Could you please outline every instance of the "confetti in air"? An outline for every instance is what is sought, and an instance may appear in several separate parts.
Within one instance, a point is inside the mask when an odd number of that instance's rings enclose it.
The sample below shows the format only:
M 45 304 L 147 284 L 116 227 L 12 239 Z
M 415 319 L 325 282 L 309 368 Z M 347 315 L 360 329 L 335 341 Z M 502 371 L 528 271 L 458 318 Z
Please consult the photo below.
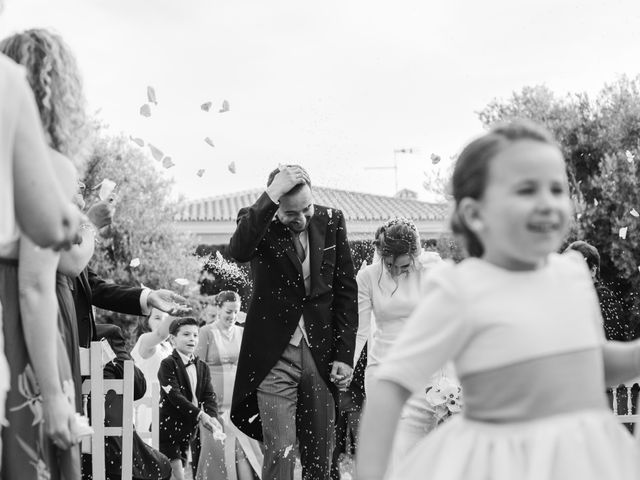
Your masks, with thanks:
M 161 161 L 164 156 L 164 153 L 159 149 L 153 145 L 149 143 L 148 146 L 154 159 L 157 161 Z
M 624 227 L 620 228 L 618 233 L 620 238 L 622 239 L 626 239 L 628 228 L 629 227 Z
M 98 195 L 101 201 L 106 201 L 116 187 L 116 183 L 106 177 L 100 184 L 100 189 Z
M 599 203 L 597 199 L 594 199 L 594 206 L 595 206 L 597 207 Z
M 433 153 L 432 153 L 430 157 L 432 164 L 434 165 L 438 164 L 441 160 L 441 158 L 440 156 Z
M 224 113 L 229 111 L 229 102 L 226 100 L 224 100 L 221 108 L 219 111 L 219 113 Z
M 231 173 L 235 174 L 236 172 L 236 166 L 234 161 L 233 161 L 228 165 L 228 169 Z
M 209 112 L 212 106 L 212 102 L 209 101 L 209 102 L 202 103 L 200 107 L 201 109 L 202 110 L 206 112 Z
M 151 110 L 149 104 L 145 104 L 141 106 L 139 111 L 140 115 L 141 115 L 148 118 L 149 117 L 151 116 Z
M 626 152 L 625 150 L 625 155 L 628 162 L 631 163 L 634 161 L 634 157 L 633 153 L 628 150 Z
M 174 166 L 175 165 L 171 158 L 172 157 L 166 156 L 162 161 L 163 167 L 167 169 L 168 169 Z
M 288 457 L 288 456 L 292 450 L 293 446 L 294 445 L 290 445 L 286 447 L 284 453 L 284 457 Z
M 204 175 L 205 171 L 205 169 L 199 169 L 196 174 L 198 175 L 196 176 L 202 177 Z
M 155 91 L 153 87 L 149 86 L 147 88 L 147 94 L 148 102 L 157 105 L 157 103 Z
M 175 282 L 176 283 L 182 286 L 185 286 L 189 284 L 190 283 L 188 279 L 182 278 L 178 278 L 174 280 Z
M 139 258 L 133 258 L 130 262 L 129 266 L 132 268 L 137 268 L 140 264 L 141 263 Z
M 168 385 L 160 387 L 166 392 L 164 393 L 170 394 L 168 393 L 172 390 L 172 386 L 171 385 Z
M 212 147 L 216 147 L 215 146 L 213 142 L 210 137 L 206 137 L 204 140 L 206 143 Z
M 136 137 L 130 136 L 130 140 L 136 144 L 141 147 L 145 147 L 145 143 L 143 139 Z
M 259 414 L 256 414 L 254 415 L 248 419 L 248 422 L 251 423 L 253 422 L 258 418 Z M 640 267 L 639 268 L 640 270 Z
M 634 209 L 630 209 L 632 210 L 629 212 L 632 216 L 637 218 L 640 217 L 640 213 Z

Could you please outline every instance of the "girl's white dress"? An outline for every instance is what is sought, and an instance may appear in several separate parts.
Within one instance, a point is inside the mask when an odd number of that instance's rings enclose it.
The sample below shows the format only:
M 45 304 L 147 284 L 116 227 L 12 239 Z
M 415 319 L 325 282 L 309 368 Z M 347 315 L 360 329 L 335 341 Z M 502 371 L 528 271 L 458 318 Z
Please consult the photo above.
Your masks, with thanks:
M 366 342 L 368 342 L 367 355 L 367 366 L 365 372 L 365 391 L 369 392 L 377 377 L 377 373 L 382 361 L 397 338 L 402 328 L 421 299 L 421 285 L 425 276 L 434 266 L 443 263 L 441 258 L 436 252 L 423 252 L 417 257 L 407 273 L 393 278 L 384 266 L 380 258 L 374 259 L 373 263 L 361 269 L 357 274 L 359 319 L 359 326 L 357 335 L 354 364 L 356 363 Z M 403 410 L 394 442 L 392 454 L 392 463 L 399 462 L 415 446 L 418 441 L 435 428 L 437 423 L 433 409 L 427 402 L 425 390 L 436 379 L 427 379 L 423 384 L 422 389 L 412 396 Z
M 173 349 L 168 341 L 164 341 L 157 345 L 154 354 L 147 358 L 142 358 L 139 351 L 140 343 L 138 340 L 131 351 L 131 355 L 137 367 L 143 372 L 147 385 L 145 395 L 134 403 L 134 407 L 137 431 L 149 432 L 152 421 L 152 409 L 142 402 L 151 398 L 152 392 L 152 383 L 159 381 L 157 376 L 160 364 L 164 358 L 168 357 L 172 353 Z
M 436 370 L 452 358 L 462 385 L 465 405 L 464 414 L 456 416 L 421 441 L 405 460 L 387 475 L 391 479 L 535 480 L 640 478 L 640 455 L 631 437 L 606 406 L 602 346 L 604 339 L 599 305 L 589 272 L 581 256 L 573 252 L 563 255 L 551 255 L 546 266 L 539 270 L 520 272 L 507 271 L 479 259 L 470 258 L 457 265 L 449 263 L 436 267 L 425 283 L 425 296 L 379 369 L 378 377 L 418 392 Z

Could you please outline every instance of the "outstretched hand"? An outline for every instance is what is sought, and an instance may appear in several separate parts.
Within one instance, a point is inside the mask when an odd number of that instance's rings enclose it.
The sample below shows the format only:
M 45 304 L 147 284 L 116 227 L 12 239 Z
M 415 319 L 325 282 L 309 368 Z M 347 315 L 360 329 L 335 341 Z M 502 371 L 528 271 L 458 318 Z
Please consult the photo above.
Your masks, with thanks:
M 174 316 L 182 316 L 187 315 L 192 312 L 191 306 L 189 307 L 185 298 L 172 291 L 164 289 L 152 290 L 148 297 L 147 302 L 149 306 Z

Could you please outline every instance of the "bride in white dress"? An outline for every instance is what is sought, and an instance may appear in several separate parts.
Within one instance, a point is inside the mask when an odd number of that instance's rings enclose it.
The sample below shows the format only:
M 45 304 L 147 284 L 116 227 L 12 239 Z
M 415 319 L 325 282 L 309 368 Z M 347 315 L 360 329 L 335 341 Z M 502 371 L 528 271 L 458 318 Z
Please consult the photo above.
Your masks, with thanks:
M 355 362 L 359 357 L 365 343 L 368 342 L 368 359 L 365 374 L 365 392 L 369 392 L 376 379 L 378 368 L 408 318 L 420 300 L 421 283 L 424 276 L 433 266 L 442 262 L 441 256 L 434 252 L 424 252 L 421 247 L 417 229 L 411 220 L 398 218 L 387 222 L 376 230 L 374 243 L 375 251 L 373 263 L 362 268 L 357 275 L 359 315 L 359 325 L 356 343 Z M 404 408 L 396 436 L 392 454 L 392 462 L 399 462 L 417 442 L 436 426 L 437 420 L 423 390 L 412 397 Z M 439 372 L 433 380 L 445 372 Z

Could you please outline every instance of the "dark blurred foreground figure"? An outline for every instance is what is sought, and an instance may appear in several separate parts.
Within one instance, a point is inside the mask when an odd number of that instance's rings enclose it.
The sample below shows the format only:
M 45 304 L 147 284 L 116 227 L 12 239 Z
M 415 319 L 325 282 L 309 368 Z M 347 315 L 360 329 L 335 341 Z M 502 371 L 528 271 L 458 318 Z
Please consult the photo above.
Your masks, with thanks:
M 600 275 L 600 255 L 598 251 L 595 247 L 584 241 L 575 241 L 568 246 L 564 251 L 574 250 L 582 254 L 586 261 L 591 273 L 595 287 L 597 292 L 603 319 L 603 326 L 607 340 L 626 341 L 630 339 L 631 335 L 629 324 L 625 319 L 623 306 L 613 291 L 612 291 L 601 282 Z
M 167 457 L 144 442 L 134 430 L 133 435 L 133 480 L 152 480 L 169 479 L 171 475 L 171 466 Z M 122 379 L 124 375 L 124 362 L 132 359 L 125 347 L 125 340 L 119 327 L 108 324 L 96 324 L 96 334 L 98 338 L 107 340 L 116 356 L 114 360 L 106 364 L 104 368 L 104 379 Z M 122 437 L 106 437 L 105 442 L 105 452 L 106 476 L 107 480 L 121 480 Z M 122 396 L 116 394 L 110 390 L 105 396 L 105 427 L 122 427 L 122 415 L 123 411 Z M 141 398 L 146 390 L 146 382 L 143 374 L 138 368 L 134 366 L 134 400 Z M 82 470 L 83 480 L 92 479 L 91 464 L 91 455 L 83 455 Z

